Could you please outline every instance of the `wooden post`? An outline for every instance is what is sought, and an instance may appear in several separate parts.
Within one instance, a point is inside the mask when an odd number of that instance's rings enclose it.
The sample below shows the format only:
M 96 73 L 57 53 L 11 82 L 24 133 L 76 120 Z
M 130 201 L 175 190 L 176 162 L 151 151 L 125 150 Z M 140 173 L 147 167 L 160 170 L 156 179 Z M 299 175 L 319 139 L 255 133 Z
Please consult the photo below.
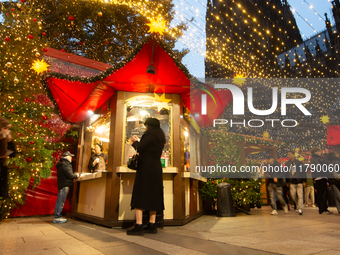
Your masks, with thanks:
M 116 167 L 121 165 L 122 141 L 123 136 L 124 114 L 124 92 L 118 91 L 111 99 L 111 114 L 110 137 L 110 142 L 108 154 L 108 170 L 106 186 L 105 203 L 105 207 L 104 220 L 118 220 L 119 206 L 120 177 L 116 173 Z
M 77 148 L 76 167 L 76 172 L 80 173 L 79 174 L 83 172 L 82 169 L 83 162 L 82 160 L 84 141 L 85 128 L 85 124 L 86 123 L 82 122 L 80 127 L 78 135 L 79 135 Z M 72 198 L 71 216 L 72 215 L 73 216 L 78 210 L 78 196 L 80 183 L 78 182 L 74 182 Z
M 182 170 L 183 172 L 181 161 L 184 156 L 182 152 L 184 147 L 183 141 L 180 142 L 181 129 L 179 120 L 180 120 L 180 95 L 173 95 L 173 116 L 172 120 L 173 124 L 173 140 L 172 138 L 173 146 L 173 156 L 174 160 L 173 161 L 174 167 L 178 167 L 178 173 L 174 177 L 174 188 L 173 186 L 174 194 L 174 220 L 183 220 L 185 217 L 185 183 L 182 177 Z
M 190 204 L 189 215 L 195 215 L 197 212 L 197 208 L 198 190 L 198 181 L 194 179 L 190 179 Z

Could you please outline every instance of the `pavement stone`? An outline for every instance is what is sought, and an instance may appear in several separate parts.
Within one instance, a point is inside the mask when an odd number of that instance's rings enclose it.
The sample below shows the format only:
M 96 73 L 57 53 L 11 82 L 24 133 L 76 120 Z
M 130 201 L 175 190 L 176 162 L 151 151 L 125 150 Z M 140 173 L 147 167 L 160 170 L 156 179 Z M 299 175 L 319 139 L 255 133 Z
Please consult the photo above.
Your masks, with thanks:
M 66 224 L 53 224 L 53 216 L 12 218 L 0 221 L 0 254 L 12 255 L 23 254 L 31 255 L 35 254 L 62 255 L 68 254 L 72 255 L 121 254 L 125 255 L 140 254 L 152 255 L 167 254 L 190 255 L 195 254 L 199 255 L 208 254 L 249 254 L 253 255 L 276 254 L 340 254 L 340 249 L 338 245 L 340 237 L 340 216 L 334 207 L 329 209 L 335 213 L 331 215 L 319 215 L 317 209 L 311 207 L 304 208 L 304 214 L 301 216 L 294 211 L 285 214 L 280 210 L 278 215 L 270 215 L 271 210 L 270 206 L 265 206 L 260 210 L 251 210 L 251 215 L 240 213 L 235 217 L 217 217 L 213 215 L 205 215 L 183 226 L 163 227 L 156 235 L 146 234 L 142 236 L 126 236 L 126 229 L 105 227 L 86 222 L 70 219 Z

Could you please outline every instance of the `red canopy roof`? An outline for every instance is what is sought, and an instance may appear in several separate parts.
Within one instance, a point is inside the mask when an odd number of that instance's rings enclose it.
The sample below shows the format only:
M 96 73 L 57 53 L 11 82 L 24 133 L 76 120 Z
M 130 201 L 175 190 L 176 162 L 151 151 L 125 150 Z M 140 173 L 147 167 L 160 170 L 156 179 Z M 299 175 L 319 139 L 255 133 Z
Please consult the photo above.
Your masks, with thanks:
M 150 36 L 138 45 L 132 54 L 123 61 L 114 67 L 108 69 L 99 75 L 89 78 L 73 77 L 57 73 L 51 73 L 46 75 L 43 81 L 45 87 L 53 98 L 63 120 L 72 123 L 78 123 L 83 121 L 89 117 L 88 110 L 95 111 L 105 102 L 118 90 L 132 92 L 148 92 L 163 93 L 180 94 L 186 106 L 190 109 L 190 76 L 187 70 L 181 63 L 177 63 L 172 56 L 171 50 L 166 50 L 166 45 L 157 39 Z M 150 74 L 146 73 L 147 67 L 152 63 L 152 55 L 156 74 Z

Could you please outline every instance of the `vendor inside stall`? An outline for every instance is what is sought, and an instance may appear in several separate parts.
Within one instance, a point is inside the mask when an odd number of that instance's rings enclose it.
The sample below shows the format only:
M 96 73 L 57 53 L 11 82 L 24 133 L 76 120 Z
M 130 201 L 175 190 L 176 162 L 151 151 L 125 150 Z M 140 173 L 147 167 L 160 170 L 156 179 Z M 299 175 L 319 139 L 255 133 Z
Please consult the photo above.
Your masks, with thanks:
M 96 142 L 94 149 L 94 153 L 89 160 L 88 169 L 90 172 L 101 171 L 105 171 L 107 168 L 108 157 L 107 154 L 103 153 L 103 147 L 101 144 L 97 143 Z

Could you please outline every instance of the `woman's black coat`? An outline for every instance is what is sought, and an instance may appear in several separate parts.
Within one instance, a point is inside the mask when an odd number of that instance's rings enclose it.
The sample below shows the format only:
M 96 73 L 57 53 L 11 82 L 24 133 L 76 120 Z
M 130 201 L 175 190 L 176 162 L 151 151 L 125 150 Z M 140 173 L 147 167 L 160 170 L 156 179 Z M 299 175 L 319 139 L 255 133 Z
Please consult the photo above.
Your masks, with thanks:
M 162 165 L 160 159 L 164 145 L 160 139 L 156 135 L 154 131 L 146 131 L 139 142 L 135 141 L 132 145 L 140 155 L 140 159 L 138 163 L 138 168 L 136 174 L 131 201 L 131 207 L 134 208 L 152 211 L 157 211 L 164 210 L 163 183 Z

